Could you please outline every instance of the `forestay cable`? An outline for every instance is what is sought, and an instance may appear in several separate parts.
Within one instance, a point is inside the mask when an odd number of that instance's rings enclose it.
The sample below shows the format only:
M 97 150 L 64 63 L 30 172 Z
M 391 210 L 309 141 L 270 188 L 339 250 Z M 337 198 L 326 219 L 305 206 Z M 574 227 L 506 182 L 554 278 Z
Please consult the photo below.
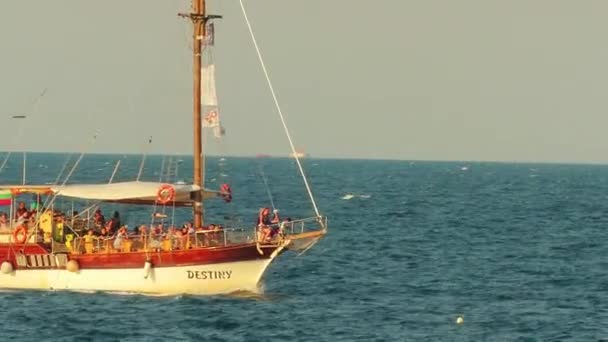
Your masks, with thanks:
M 295 147 L 288 129 L 278 101 L 270 79 L 261 53 L 259 48 L 243 2 L 243 0 L 239 0 L 245 20 L 262 68 L 270 91 L 287 137 L 297 165 L 301 174 L 316 215 L 319 217 L 321 216 L 318 209 L 311 189 L 296 151 Z
M 273 210 L 277 210 L 276 209 L 271 192 L 265 175 L 263 169 L 263 167 L 260 163 L 259 168 L 260 174 L 262 178 L 263 182 Z

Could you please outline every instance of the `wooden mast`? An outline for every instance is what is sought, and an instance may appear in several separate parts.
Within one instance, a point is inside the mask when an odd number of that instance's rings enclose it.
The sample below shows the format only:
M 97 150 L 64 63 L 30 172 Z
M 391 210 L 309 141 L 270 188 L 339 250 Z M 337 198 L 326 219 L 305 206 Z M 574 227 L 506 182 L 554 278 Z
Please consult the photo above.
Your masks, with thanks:
M 194 221 L 193 223 L 195 227 L 202 227 L 203 224 L 204 210 L 202 199 L 202 194 L 204 187 L 204 174 L 202 136 L 202 112 L 201 108 L 202 90 L 201 78 L 202 58 L 202 46 L 207 43 L 205 39 L 206 33 L 206 24 L 208 20 L 218 19 L 222 17 L 218 15 L 206 15 L 206 0 L 191 0 L 192 8 L 192 13 L 178 13 L 179 16 L 191 19 L 193 27 L 193 111 L 193 184 L 200 186 L 201 192 L 194 193 L 193 216 Z
M 201 55 L 204 36 L 206 17 L 206 7 L 205 0 L 192 0 L 192 12 L 191 17 L 193 25 L 193 77 L 194 81 L 193 88 L 193 152 L 193 183 L 201 187 L 201 192 L 204 186 L 204 181 L 202 161 L 203 160 L 202 139 L 202 125 L 201 102 L 202 91 L 201 80 L 201 75 L 202 59 Z M 194 200 L 193 211 L 194 227 L 202 227 L 203 223 L 203 208 L 202 197 L 200 193 L 196 193 Z

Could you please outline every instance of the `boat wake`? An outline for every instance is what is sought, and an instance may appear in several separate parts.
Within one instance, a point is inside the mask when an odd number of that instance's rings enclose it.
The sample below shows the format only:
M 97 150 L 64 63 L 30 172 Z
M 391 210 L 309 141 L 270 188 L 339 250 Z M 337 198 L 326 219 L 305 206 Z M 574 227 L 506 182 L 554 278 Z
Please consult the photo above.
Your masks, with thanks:
M 367 199 L 371 197 L 371 195 L 363 194 L 358 194 L 348 193 L 341 197 L 341 199 L 346 200 L 350 200 L 354 198 Z
M 261 301 L 277 301 L 288 297 L 284 294 L 275 293 L 255 292 L 243 290 L 240 291 L 236 291 L 229 294 L 223 295 L 223 296 L 231 298 L 243 299 Z

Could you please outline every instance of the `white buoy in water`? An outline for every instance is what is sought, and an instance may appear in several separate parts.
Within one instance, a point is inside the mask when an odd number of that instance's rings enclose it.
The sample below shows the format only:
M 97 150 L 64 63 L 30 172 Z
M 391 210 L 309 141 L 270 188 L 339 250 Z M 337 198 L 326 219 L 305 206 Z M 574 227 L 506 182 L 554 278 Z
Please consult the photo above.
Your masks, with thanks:
M 0 266 L 0 272 L 2 272 L 4 274 L 9 274 L 13 272 L 13 267 L 11 263 L 7 261 L 4 261 Z
M 75 260 L 71 260 L 66 263 L 66 268 L 69 272 L 73 272 L 74 273 L 79 271 L 79 265 L 77 261 Z
M 456 324 L 462 324 L 464 323 L 464 319 L 463 316 L 458 316 L 456 320 Z
M 144 279 L 147 279 L 149 276 L 152 268 L 152 264 L 151 261 L 147 260 L 144 265 Z

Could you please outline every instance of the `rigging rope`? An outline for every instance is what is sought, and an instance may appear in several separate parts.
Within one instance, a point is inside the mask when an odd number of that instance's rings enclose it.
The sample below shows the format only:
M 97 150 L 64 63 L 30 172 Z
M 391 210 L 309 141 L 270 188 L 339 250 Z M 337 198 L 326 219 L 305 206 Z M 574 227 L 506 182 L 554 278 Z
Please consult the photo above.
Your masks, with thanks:
M 276 209 L 271 192 L 269 186 L 267 182 L 267 179 L 263 170 L 263 167 L 260 163 L 259 168 L 260 174 L 262 178 L 263 182 L 273 210 L 277 210 Z
M 144 170 L 145 163 L 147 154 L 150 146 L 152 142 L 152 136 L 150 136 L 147 142 L 147 146 L 146 144 L 144 148 L 144 154 L 143 152 L 142 158 L 137 176 L 136 181 L 140 181 L 140 179 Z
M 72 155 L 70 154 L 68 154 L 60 172 L 55 180 L 53 184 L 58 184 L 58 183 L 66 169 L 68 164 L 71 159 Z
M 86 152 L 82 152 L 72 167 L 64 180 L 61 185 L 63 188 L 67 182 L 74 172 L 83 158 Z M 52 196 L 47 197 L 47 199 L 43 202 L 42 207 L 47 208 L 54 204 L 55 201 L 58 196 L 60 191 L 58 192 L 54 192 Z M 38 226 L 42 217 L 39 213 L 36 222 L 36 227 Z M 35 228 L 32 232 L 27 238 L 28 241 L 30 237 L 37 232 L 38 228 Z M 97 137 L 97 133 L 95 133 L 92 140 L 91 144 L 95 144 Z M 66 164 L 67 166 L 67 161 Z
M 299 170 L 301 174 L 309 196 L 314 210 L 317 217 L 321 216 L 317 207 L 313 194 L 296 151 L 295 147 L 288 129 L 277 98 L 275 93 L 258 45 L 251 25 L 244 5 L 243 0 L 239 0 L 244 17 L 256 51 L 262 68 L 270 91 L 287 137 Z
M 71 176 L 76 169 L 83 158 L 86 152 L 82 152 L 79 157 L 75 162 L 69 172 L 66 176 L 64 180 L 61 184 L 62 187 L 65 186 Z M 59 192 L 56 192 L 44 202 L 43 206 L 46 207 L 50 206 L 54 201 L 57 196 L 58 196 Z M 91 144 L 95 144 L 97 137 L 97 133 L 95 133 Z

